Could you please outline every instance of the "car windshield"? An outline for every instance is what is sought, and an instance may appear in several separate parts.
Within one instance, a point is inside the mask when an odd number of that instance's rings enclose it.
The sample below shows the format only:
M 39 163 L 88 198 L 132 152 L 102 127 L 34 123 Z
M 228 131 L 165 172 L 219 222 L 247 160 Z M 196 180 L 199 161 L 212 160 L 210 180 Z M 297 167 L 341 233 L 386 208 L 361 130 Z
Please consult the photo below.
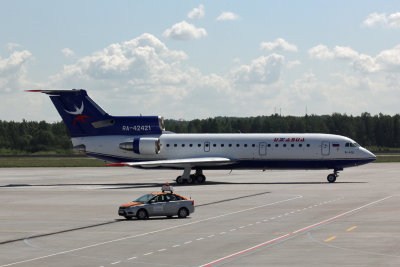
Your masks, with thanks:
M 145 195 L 144 195 L 135 200 L 134 202 L 138 202 L 145 203 L 147 202 L 155 196 L 151 194 L 147 194 Z

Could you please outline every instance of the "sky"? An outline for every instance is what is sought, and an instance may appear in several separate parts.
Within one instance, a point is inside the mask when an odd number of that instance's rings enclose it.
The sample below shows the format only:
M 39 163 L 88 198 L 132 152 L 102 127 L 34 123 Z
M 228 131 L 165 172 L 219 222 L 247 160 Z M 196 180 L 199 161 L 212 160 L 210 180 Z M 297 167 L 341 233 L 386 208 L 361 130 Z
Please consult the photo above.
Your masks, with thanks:
M 337 112 L 355 116 L 367 111 L 373 115 L 380 113 L 392 115 L 400 113 L 400 1 L 339 1 L 320 0 L 298 1 L 239 1 L 235 0 L 215 1 L 135 1 L 131 0 L 93 1 L 2 0 L 0 4 L 0 120 L 11 121 L 32 120 L 61 121 L 47 95 L 23 92 L 32 89 L 86 89 L 90 97 L 111 115 L 125 116 L 144 115 L 158 115 L 168 119 L 200 119 L 219 116 L 236 116 L 243 117 L 269 115 L 276 112 L 285 115 L 302 116 L 306 113 L 319 115 Z

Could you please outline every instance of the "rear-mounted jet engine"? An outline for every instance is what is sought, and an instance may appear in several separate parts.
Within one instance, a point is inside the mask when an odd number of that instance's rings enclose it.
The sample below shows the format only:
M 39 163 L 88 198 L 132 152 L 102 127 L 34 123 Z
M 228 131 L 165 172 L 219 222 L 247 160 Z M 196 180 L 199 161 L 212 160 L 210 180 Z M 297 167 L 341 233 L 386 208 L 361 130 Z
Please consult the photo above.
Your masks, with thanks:
M 159 154 L 161 150 L 161 146 L 159 138 L 134 138 L 134 140 L 133 141 L 120 143 L 119 148 L 123 150 L 133 151 L 134 153 L 144 155 L 152 155 Z

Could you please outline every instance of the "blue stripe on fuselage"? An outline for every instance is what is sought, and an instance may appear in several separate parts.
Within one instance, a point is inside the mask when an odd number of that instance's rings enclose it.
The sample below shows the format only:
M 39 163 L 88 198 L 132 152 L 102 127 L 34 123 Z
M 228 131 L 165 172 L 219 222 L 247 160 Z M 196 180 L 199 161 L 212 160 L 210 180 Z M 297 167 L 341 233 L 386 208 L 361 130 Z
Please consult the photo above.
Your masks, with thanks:
M 198 167 L 204 170 L 248 169 L 338 169 L 363 165 L 376 160 L 372 158 L 360 159 L 317 159 L 313 160 L 309 159 L 303 160 L 304 159 L 294 160 L 285 160 L 281 159 L 277 160 L 235 160 L 235 163 L 230 165 L 216 166 L 204 166 Z M 87 152 L 86 155 L 93 157 L 112 162 L 140 162 L 140 160 L 132 160 L 132 158 L 126 158 L 110 155 Z M 183 169 L 176 167 L 146 167 L 146 169 Z M 191 169 L 197 169 L 194 164 Z

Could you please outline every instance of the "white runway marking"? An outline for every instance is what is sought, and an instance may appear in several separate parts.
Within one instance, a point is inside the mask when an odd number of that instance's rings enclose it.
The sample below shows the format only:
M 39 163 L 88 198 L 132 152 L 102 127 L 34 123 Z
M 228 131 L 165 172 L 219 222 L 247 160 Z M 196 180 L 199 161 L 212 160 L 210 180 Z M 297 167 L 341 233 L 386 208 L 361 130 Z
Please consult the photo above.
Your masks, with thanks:
M 172 226 L 170 227 L 157 230 L 136 235 L 120 238 L 98 243 L 69 250 L 59 252 L 47 255 L 29 259 L 12 263 L 1 265 L 0 267 L 4 267 L 16 265 L 18 264 L 30 262 L 55 256 L 67 254 L 73 252 L 95 247 L 103 245 L 117 242 L 125 240 L 143 236 L 157 233 L 162 232 L 173 229 L 195 224 L 220 218 L 244 212 L 261 208 L 290 201 L 298 199 L 304 197 L 300 195 L 296 195 L 298 196 L 266 204 L 250 208 L 228 213 L 208 218 L 200 220 L 179 225 Z
M 354 209 L 347 211 L 335 216 L 325 220 L 308 226 L 276 238 L 259 244 L 249 248 L 229 255 L 221 258 L 199 266 L 200 267 L 209 267 L 235 257 L 255 250 L 256 249 L 269 245 L 275 242 L 301 233 L 324 224 L 354 213 L 362 209 L 377 203 L 393 197 L 394 196 L 389 196 L 369 203 Z

